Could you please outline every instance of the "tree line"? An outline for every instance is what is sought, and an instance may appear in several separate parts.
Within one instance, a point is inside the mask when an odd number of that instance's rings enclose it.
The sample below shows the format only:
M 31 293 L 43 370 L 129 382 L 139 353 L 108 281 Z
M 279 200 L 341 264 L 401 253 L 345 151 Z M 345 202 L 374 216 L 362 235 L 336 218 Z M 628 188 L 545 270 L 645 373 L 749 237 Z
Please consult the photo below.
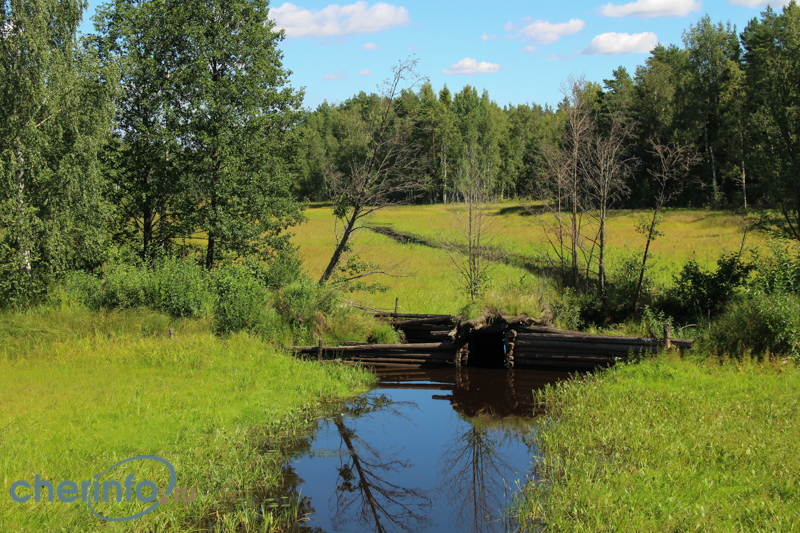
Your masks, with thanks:
M 269 21 L 267 0 L 206 0 L 189 5 L 172 0 L 115 0 L 98 8 L 94 34 L 80 38 L 77 31 L 85 5 L 82 0 L 6 0 L 0 6 L 0 289 L 4 304 L 33 299 L 67 271 L 94 271 L 110 260 L 150 263 L 159 256 L 191 255 L 211 271 L 217 264 L 255 256 L 264 262 L 291 253 L 288 229 L 302 220 L 303 200 L 329 200 L 344 229 L 321 283 L 352 269 L 352 279 L 364 275 L 365 265 L 342 264 L 352 233 L 373 209 L 398 203 L 464 201 L 465 178 L 483 202 L 488 198 L 536 197 L 559 214 L 557 246 L 562 262 L 577 264 L 578 249 L 570 237 L 580 235 L 580 212 L 605 213 L 609 208 L 663 205 L 777 208 L 787 234 L 800 239 L 800 11 L 794 2 L 777 12 L 769 8 L 742 30 L 704 18 L 684 32 L 683 47 L 658 45 L 632 76 L 620 67 L 602 85 L 575 79 L 565 84 L 564 98 L 555 108 L 526 104 L 502 107 L 470 85 L 453 94 L 446 86 L 439 91 L 416 73 L 414 60 L 401 61 L 378 94 L 361 93 L 343 102 L 302 110 L 302 92 L 291 87 L 278 45 L 284 36 Z M 693 154 L 664 167 L 664 150 Z M 673 177 L 666 192 L 663 176 Z
M 794 2 L 777 12 L 769 7 L 757 18 L 752 19 L 740 33 L 729 23 L 713 23 L 707 15 L 684 32 L 682 46 L 658 44 L 632 75 L 622 66 L 601 83 L 582 82 L 580 104 L 591 108 L 591 120 L 609 125 L 609 116 L 618 115 L 631 126 L 624 148 L 638 163 L 626 182 L 631 193 L 625 197 L 624 207 L 650 207 L 657 188 L 650 171 L 660 163 L 652 151 L 651 142 L 692 148 L 701 157 L 681 179 L 670 205 L 725 208 L 774 207 L 787 211 L 786 226 L 797 239 L 800 192 L 798 144 L 800 127 L 796 112 L 800 103 L 800 62 L 797 58 L 800 12 Z M 568 141 L 569 118 L 576 103 L 573 87 L 565 87 L 563 100 L 555 107 L 527 104 L 499 106 L 488 94 L 468 85 L 454 94 L 446 85 L 438 91 L 428 82 L 397 97 L 396 114 L 412 122 L 410 139 L 414 144 L 418 166 L 405 178 L 424 182 L 412 199 L 417 202 L 448 202 L 454 198 L 458 165 L 471 146 L 480 146 L 494 197 L 527 197 L 552 170 L 547 163 L 547 151 Z M 379 95 L 362 92 L 340 103 L 323 103 L 303 117 L 304 134 L 300 174 L 294 189 L 299 196 L 319 201 L 332 197 L 328 186 L 330 171 L 341 170 L 341 161 L 348 142 L 349 125 L 365 116 L 365 110 L 379 105 Z

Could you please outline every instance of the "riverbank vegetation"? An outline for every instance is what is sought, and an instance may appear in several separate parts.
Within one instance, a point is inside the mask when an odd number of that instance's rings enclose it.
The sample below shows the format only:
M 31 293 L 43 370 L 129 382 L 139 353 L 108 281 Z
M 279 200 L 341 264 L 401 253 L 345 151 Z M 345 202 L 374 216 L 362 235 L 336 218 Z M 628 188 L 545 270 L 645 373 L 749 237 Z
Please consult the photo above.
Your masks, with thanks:
M 534 478 L 517 503 L 520 521 L 527 530 L 568 531 L 793 531 L 800 523 L 800 399 L 797 394 L 800 372 L 796 366 L 780 360 L 769 364 L 746 361 L 720 365 L 717 359 L 682 359 L 665 353 L 655 359 L 624 365 L 548 387 L 538 397 L 547 404 L 553 419 L 540 425 L 537 438 L 542 454 L 535 459 Z
M 291 358 L 254 334 L 242 332 L 223 339 L 214 334 L 210 319 L 177 319 L 160 312 L 143 309 L 96 311 L 71 307 L 48 307 L 24 313 L 3 312 L 0 316 L 0 416 L 3 485 L 9 487 L 16 479 L 32 482 L 35 474 L 56 484 L 63 480 L 89 480 L 120 460 L 139 455 L 155 455 L 170 461 L 176 470 L 178 486 L 196 490 L 194 503 L 173 503 L 132 523 L 131 531 L 187 531 L 192 530 L 271 531 L 287 527 L 300 517 L 300 502 L 281 499 L 283 464 L 308 434 L 323 402 L 348 397 L 367 388 L 374 378 L 357 368 L 334 365 L 321 366 Z M 0 522 L 4 531 L 92 531 L 99 525 L 85 503 L 39 502 L 16 503 L 6 496 L 0 506 Z M 107 516 L 128 516 L 147 507 L 134 504 L 96 504 L 96 511 Z M 136 480 L 151 479 L 163 488 L 167 484 L 159 468 L 136 469 Z

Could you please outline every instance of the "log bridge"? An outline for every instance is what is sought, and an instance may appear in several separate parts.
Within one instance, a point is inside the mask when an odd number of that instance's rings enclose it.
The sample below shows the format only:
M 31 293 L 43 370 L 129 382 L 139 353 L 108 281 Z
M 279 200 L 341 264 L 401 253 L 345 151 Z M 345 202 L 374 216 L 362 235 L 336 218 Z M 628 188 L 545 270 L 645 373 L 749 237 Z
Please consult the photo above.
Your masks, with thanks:
M 380 313 L 375 316 L 387 321 L 400 332 L 405 341 L 401 344 L 372 344 L 352 341 L 338 346 L 325 346 L 321 338 L 317 346 L 296 346 L 291 349 L 297 356 L 325 361 L 340 361 L 344 363 L 385 369 L 414 367 L 425 368 L 456 366 L 520 369 L 587 370 L 612 365 L 616 362 L 629 360 L 665 348 L 687 351 L 693 349 L 693 340 L 671 339 L 669 325 L 664 324 L 664 336 L 660 338 L 621 337 L 585 333 L 546 327 L 527 317 L 508 318 L 501 316 L 487 316 L 476 320 L 464 321 L 451 315 L 433 315 Z

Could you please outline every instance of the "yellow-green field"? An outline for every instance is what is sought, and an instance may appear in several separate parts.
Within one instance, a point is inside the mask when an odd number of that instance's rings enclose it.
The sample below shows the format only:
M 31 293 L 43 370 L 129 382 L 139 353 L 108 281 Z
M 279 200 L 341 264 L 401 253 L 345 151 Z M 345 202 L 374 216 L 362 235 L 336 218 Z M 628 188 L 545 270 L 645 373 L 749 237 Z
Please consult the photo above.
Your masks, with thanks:
M 390 290 L 376 294 L 354 293 L 351 297 L 357 302 L 377 308 L 392 309 L 397 296 L 401 312 L 454 313 L 468 302 L 460 292 L 456 272 L 445 250 L 418 244 L 401 244 L 386 236 L 364 230 L 355 239 L 354 248 L 364 259 L 384 263 L 399 262 L 406 277 L 393 278 L 382 276 L 380 280 Z M 652 243 L 651 276 L 658 285 L 667 286 L 686 260 L 694 258 L 703 266 L 713 266 L 722 252 L 738 252 L 742 238 L 742 221 L 740 216 L 722 211 L 676 209 L 665 211 L 660 229 L 664 234 Z M 491 244 L 511 254 L 531 259 L 541 258 L 549 247 L 538 217 L 531 215 L 517 203 L 505 202 L 491 205 L 494 239 Z M 540 296 L 549 290 L 549 284 L 520 267 L 497 264 L 492 271 L 493 289 L 485 300 L 486 304 L 505 308 L 509 312 L 526 312 L 534 315 L 541 311 Z M 412 205 L 377 212 L 368 223 L 377 226 L 388 226 L 397 231 L 440 243 L 449 233 L 457 207 L 452 205 Z M 306 212 L 309 221 L 295 230 L 294 242 L 298 245 L 308 274 L 315 279 L 321 275 L 333 251 L 335 223 L 331 208 L 325 205 L 312 205 Z M 645 238 L 634 230 L 636 223 L 649 213 L 645 211 L 617 211 L 608 221 L 608 263 L 612 273 L 626 255 L 641 255 Z M 750 234 L 745 249 L 751 249 L 764 243 L 762 236 Z M 520 293 L 511 297 L 510 292 Z

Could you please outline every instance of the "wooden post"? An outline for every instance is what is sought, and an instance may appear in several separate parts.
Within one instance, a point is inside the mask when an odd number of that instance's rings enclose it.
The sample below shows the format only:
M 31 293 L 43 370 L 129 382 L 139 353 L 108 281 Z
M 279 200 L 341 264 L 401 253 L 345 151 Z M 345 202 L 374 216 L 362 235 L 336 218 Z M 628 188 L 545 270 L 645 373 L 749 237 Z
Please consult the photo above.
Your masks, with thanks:
M 318 361 L 322 361 L 323 355 L 323 341 L 321 337 L 320 337 L 318 341 L 318 345 L 317 358 Z
M 169 338 L 174 340 L 175 336 L 174 328 L 169 328 Z
M 396 318 L 398 311 L 399 297 L 396 297 L 394 312 L 394 317 Z
M 671 338 L 671 327 L 669 323 L 664 323 L 663 327 L 664 335 L 664 343 L 666 348 L 669 349 L 672 347 Z

